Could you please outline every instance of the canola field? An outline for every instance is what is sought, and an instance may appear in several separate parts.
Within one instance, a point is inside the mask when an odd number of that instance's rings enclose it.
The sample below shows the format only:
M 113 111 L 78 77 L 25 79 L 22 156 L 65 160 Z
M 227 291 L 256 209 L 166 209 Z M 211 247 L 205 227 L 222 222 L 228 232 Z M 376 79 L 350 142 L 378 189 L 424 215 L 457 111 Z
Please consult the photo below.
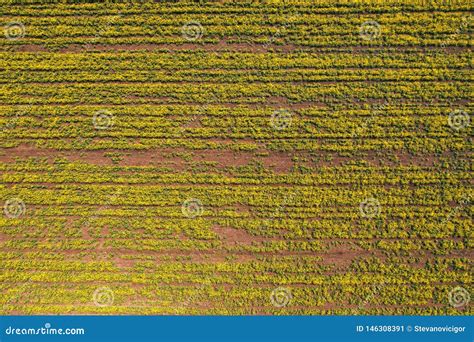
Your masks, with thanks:
M 0 9 L 0 315 L 22 314 L 321 315 L 415 315 L 470 315 L 473 277 L 472 172 L 472 65 L 473 3 L 469 1 L 364 0 L 352 1 L 185 1 L 163 2 L 23 1 L 1 0 Z

